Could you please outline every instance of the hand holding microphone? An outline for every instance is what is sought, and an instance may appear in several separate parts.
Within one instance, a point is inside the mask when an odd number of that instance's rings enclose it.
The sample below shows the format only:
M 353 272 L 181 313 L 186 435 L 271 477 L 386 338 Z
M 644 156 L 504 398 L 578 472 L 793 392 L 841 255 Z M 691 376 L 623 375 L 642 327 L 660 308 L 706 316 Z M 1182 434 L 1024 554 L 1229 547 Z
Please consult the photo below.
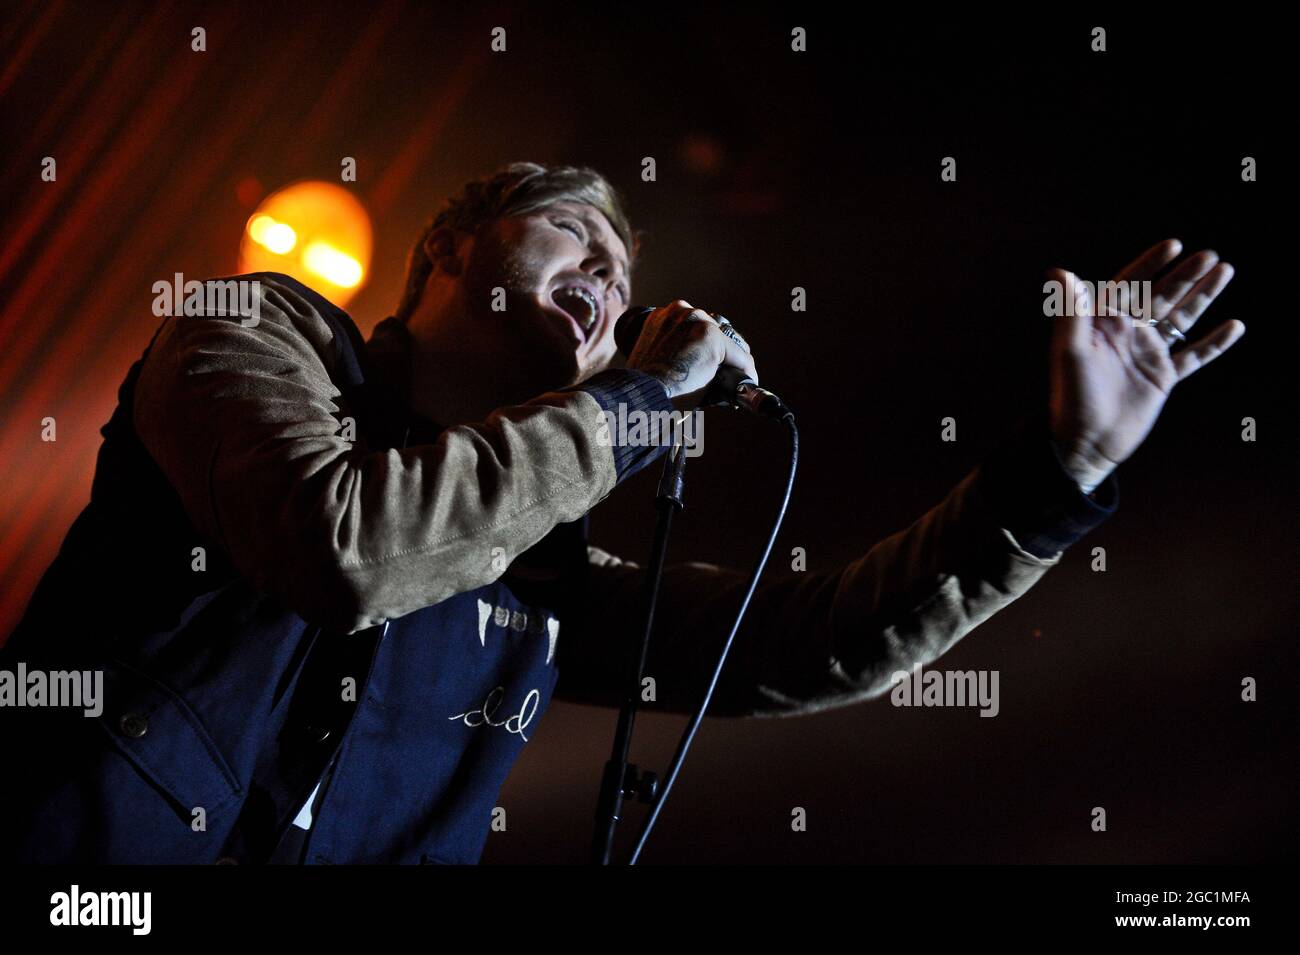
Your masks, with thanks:
M 649 374 L 664 385 L 670 398 L 694 396 L 698 405 L 727 403 L 744 407 L 762 416 L 780 418 L 790 413 L 777 396 L 758 386 L 758 374 L 747 343 L 726 319 L 696 308 L 682 299 L 657 309 L 637 306 L 628 309 L 616 323 L 614 335 L 618 348 L 627 358 L 627 367 Z
M 683 300 L 678 300 L 657 309 L 632 308 L 621 317 L 615 327 L 615 339 L 619 349 L 628 357 L 627 366 L 650 375 L 664 384 L 671 399 L 702 392 L 716 376 L 720 367 L 726 365 L 736 368 L 752 380 L 757 381 L 756 367 L 747 349 L 725 334 L 713 316 Z

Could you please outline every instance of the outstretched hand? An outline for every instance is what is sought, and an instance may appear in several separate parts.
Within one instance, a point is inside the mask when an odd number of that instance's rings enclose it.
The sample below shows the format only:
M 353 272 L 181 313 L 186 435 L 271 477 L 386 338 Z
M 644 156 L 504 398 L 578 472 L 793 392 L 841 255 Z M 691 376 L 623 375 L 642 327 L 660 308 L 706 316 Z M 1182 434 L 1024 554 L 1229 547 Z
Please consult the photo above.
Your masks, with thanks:
M 1198 252 L 1155 279 L 1183 250 L 1179 240 L 1169 238 L 1146 251 L 1117 274 L 1114 282 L 1151 281 L 1150 318 L 1167 325 L 1147 325 L 1146 317 L 1133 318 L 1126 285 L 1116 301 L 1096 303 L 1073 274 L 1060 269 L 1050 269 L 1047 279 L 1060 284 L 1073 313 L 1057 317 L 1051 348 L 1051 429 L 1066 468 L 1084 489 L 1090 492 L 1121 462 L 1128 458 L 1149 434 L 1174 386 L 1231 347 L 1245 333 L 1245 325 L 1236 319 L 1225 323 L 1198 339 L 1171 351 L 1169 326 L 1186 334 L 1231 280 L 1234 269 L 1211 251 Z

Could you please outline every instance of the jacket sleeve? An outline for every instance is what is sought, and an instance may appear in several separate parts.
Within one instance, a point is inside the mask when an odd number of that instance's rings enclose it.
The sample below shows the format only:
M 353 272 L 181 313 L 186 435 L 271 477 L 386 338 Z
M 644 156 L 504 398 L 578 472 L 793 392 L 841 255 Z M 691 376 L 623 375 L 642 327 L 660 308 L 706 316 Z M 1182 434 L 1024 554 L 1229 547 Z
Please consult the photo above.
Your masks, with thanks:
M 662 384 L 636 371 L 610 371 L 566 391 L 551 392 L 520 405 L 496 410 L 482 423 L 447 429 L 434 444 L 397 449 L 372 449 L 346 438 L 339 392 L 332 377 L 340 354 L 330 324 L 291 287 L 263 283 L 258 322 L 240 321 L 240 315 L 169 318 L 165 321 L 143 363 L 135 395 L 134 421 L 139 438 L 175 488 L 196 530 L 226 551 L 239 573 L 307 620 L 350 633 L 494 581 L 514 557 L 543 537 L 556 523 L 577 519 L 608 494 L 622 477 L 649 462 L 656 449 L 617 448 L 602 425 L 602 410 L 622 401 L 639 408 L 671 408 Z
M 1119 495 L 1114 474 L 1089 497 L 1064 473 L 1044 426 L 1028 426 L 955 487 L 944 500 L 909 527 L 877 543 L 861 557 L 837 571 L 796 573 L 758 587 L 722 674 L 709 713 L 716 716 L 793 716 L 848 705 L 882 695 L 893 685 L 892 674 L 932 662 L 974 628 L 1027 591 L 1060 558 L 1061 551 L 1115 511 Z M 643 704 L 648 711 L 693 712 L 698 706 L 745 589 L 747 574 L 708 564 L 686 562 L 665 569 L 646 675 L 654 679 L 655 702 Z M 559 699 L 616 706 L 623 697 L 641 627 L 641 573 L 636 566 L 591 547 L 586 617 L 561 640 Z

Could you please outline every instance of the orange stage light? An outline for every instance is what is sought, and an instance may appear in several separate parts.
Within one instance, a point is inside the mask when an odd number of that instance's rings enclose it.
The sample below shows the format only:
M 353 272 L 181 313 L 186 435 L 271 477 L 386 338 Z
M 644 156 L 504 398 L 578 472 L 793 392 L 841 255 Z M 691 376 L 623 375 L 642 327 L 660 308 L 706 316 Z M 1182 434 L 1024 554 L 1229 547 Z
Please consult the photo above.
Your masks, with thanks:
M 275 271 L 287 274 L 308 285 L 342 308 L 364 284 L 370 264 L 373 238 L 369 216 L 361 203 L 348 190 L 329 182 L 305 181 L 288 186 L 267 197 L 250 216 L 240 243 L 239 272 Z

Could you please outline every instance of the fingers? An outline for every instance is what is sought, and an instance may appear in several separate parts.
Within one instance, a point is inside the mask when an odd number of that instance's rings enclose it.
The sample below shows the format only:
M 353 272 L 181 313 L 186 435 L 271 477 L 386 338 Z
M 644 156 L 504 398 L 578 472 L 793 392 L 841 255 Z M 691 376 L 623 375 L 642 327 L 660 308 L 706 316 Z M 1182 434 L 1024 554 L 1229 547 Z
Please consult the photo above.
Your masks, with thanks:
M 1165 266 L 1176 258 L 1182 252 L 1182 243 L 1177 239 L 1170 238 L 1163 241 L 1149 248 L 1126 266 L 1115 277 L 1115 281 L 1149 280 Z
M 757 384 L 759 380 L 756 367 L 748 345 L 734 328 L 730 329 L 731 335 L 724 330 L 716 315 L 706 312 L 701 312 L 716 330 L 714 338 L 718 345 L 723 349 L 721 363 L 740 369 Z
M 716 321 L 726 335 L 738 344 L 742 349 L 748 353 L 752 353 L 752 350 L 744 338 L 730 321 L 724 316 L 717 313 L 707 313 Z
M 703 336 L 718 365 L 724 364 L 737 368 L 757 384 L 759 379 L 755 363 L 748 345 L 733 327 L 734 337 L 725 333 L 716 316 L 683 300 L 677 300 L 659 310 L 663 313 L 661 321 L 666 325 L 678 322 L 707 329 Z
M 1245 332 L 1245 325 L 1236 319 L 1225 323 L 1198 341 L 1189 345 L 1183 350 L 1172 355 L 1172 359 L 1179 381 L 1188 377 L 1230 348 Z
M 755 363 L 749 352 L 744 349 L 732 339 L 722 333 L 720 328 L 719 333 L 725 349 L 725 355 L 723 363 L 740 369 L 757 384 L 759 380 Z
M 1144 319 L 1167 320 L 1179 331 L 1186 332 L 1196 322 L 1232 279 L 1235 270 L 1210 250 L 1203 250 L 1187 258 L 1157 280 L 1152 278 L 1177 258 L 1183 247 L 1179 240 L 1170 238 L 1153 245 L 1117 273 L 1105 295 L 1092 304 L 1090 326 L 1103 332 L 1112 343 L 1121 348 L 1155 339 L 1146 329 L 1146 322 L 1134 323 L 1130 316 L 1136 303 L 1130 301 L 1129 284 L 1133 282 L 1152 282 L 1150 312 L 1137 317 Z M 1069 329 L 1072 343 L 1079 348 L 1085 343 L 1084 330 L 1076 326 Z M 1049 275 L 1060 282 L 1067 273 L 1054 269 Z
M 1152 291 L 1152 318 L 1159 320 L 1165 318 L 1173 308 L 1199 280 L 1219 262 L 1217 254 L 1209 250 L 1204 250 L 1193 255 L 1181 262 L 1167 274 L 1154 283 Z
M 1111 297 L 1117 299 L 1107 303 L 1109 309 L 1100 309 L 1098 313 L 1106 315 L 1132 315 L 1133 303 L 1131 299 L 1131 290 L 1128 283 L 1135 281 L 1149 281 L 1162 269 L 1176 258 L 1181 252 L 1183 247 L 1181 241 L 1176 239 L 1167 239 L 1149 248 L 1117 273 L 1112 281 L 1119 284 Z
M 1055 317 L 1057 325 L 1052 338 L 1056 344 L 1079 353 L 1085 353 L 1091 346 L 1093 304 L 1087 286 L 1078 284 L 1075 274 L 1059 268 L 1054 268 L 1047 271 L 1047 281 L 1057 283 L 1063 290 L 1065 314 Z
M 1167 317 L 1175 327 L 1184 332 L 1191 328 L 1232 279 L 1235 271 L 1231 265 L 1225 262 L 1218 262 L 1203 274 L 1179 300 Z
M 678 299 L 655 311 L 663 314 L 663 321 L 667 321 L 678 317 L 687 315 L 698 310 L 687 301 Z

